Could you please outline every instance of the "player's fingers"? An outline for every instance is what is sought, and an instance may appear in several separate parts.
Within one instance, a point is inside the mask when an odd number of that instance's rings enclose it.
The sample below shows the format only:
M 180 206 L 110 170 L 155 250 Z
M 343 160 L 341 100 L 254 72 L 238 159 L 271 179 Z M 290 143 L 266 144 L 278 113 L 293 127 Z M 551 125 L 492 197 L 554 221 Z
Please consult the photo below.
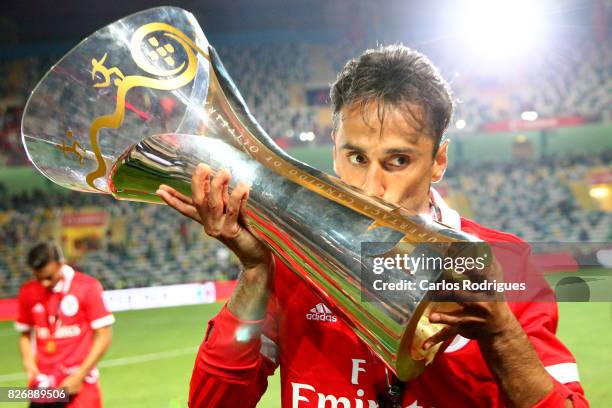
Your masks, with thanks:
M 455 328 L 448 326 L 446 326 L 432 336 L 423 343 L 422 347 L 425 351 L 437 344 L 445 341 L 456 336 L 457 332 Z
M 250 186 L 247 185 L 246 193 L 242 198 L 239 211 L 239 216 L 238 220 L 242 227 L 246 228 L 252 235 L 256 236 L 248 219 L 247 210 L 247 203 L 250 196 Z
M 205 222 L 208 233 L 213 236 L 218 236 L 223 225 L 224 217 L 223 188 L 225 184 L 229 182 L 230 176 L 229 172 L 226 170 L 221 170 L 213 177 L 210 183 L 210 190 L 208 196 L 208 218 Z
M 166 204 L 180 213 L 184 215 L 182 211 L 182 207 L 184 203 L 176 198 L 168 192 L 164 190 L 160 189 L 159 188 L 156 192 L 156 193 Z
M 230 235 L 235 235 L 239 231 L 240 227 L 238 223 L 238 219 L 240 212 L 242 202 L 248 191 L 248 186 L 244 183 L 240 182 L 234 189 L 229 197 L 223 227 L 224 232 Z
M 192 181 L 191 185 L 192 193 L 192 197 L 194 204 L 198 210 L 206 212 L 207 210 L 207 195 L 209 188 L 209 179 L 212 172 L 210 167 L 200 162 L 197 166 L 192 176 Z
M 458 325 L 461 320 L 462 316 L 456 314 L 437 312 L 433 312 L 429 315 L 429 319 L 431 323 L 441 323 L 451 325 Z
M 227 208 L 227 203 L 228 205 L 230 195 L 229 192 L 229 183 L 231 179 L 231 173 L 228 172 L 229 176 L 229 178 L 224 182 L 222 190 L 222 194 L 223 204 L 224 208 Z
M 438 323 L 445 324 L 467 337 L 479 333 L 484 332 L 485 328 L 487 325 L 487 319 L 479 316 L 470 315 L 458 316 L 445 313 L 436 313 L 435 317 L 430 315 L 429 320 L 433 323 Z
M 486 318 L 480 316 L 474 315 L 461 315 L 454 312 L 440 313 L 442 312 L 435 312 L 430 314 L 429 318 L 430 322 L 444 324 L 455 327 L 459 330 L 467 329 L 476 325 L 486 325 Z
M 450 310 L 438 308 L 433 309 L 428 316 L 431 322 L 432 317 L 434 317 L 435 318 L 438 314 L 443 313 L 450 315 L 456 316 L 460 316 L 465 314 L 465 306 L 463 305 L 459 305 L 461 306 L 451 310 Z
M 159 190 L 167 191 L 170 194 L 180 200 L 184 202 L 185 204 L 192 205 L 194 204 L 192 198 L 186 195 L 181 193 L 177 190 L 167 185 L 163 184 L 161 184 L 158 189 Z
M 183 215 L 196 221 L 201 223 L 201 219 L 199 214 L 197 210 L 193 205 L 187 204 L 183 201 L 177 198 L 164 189 L 158 189 L 157 193 L 167 205 L 174 209 Z
M 30 380 L 34 378 L 41 373 L 40 372 L 37 368 L 32 368 L 27 371 L 28 379 Z
M 489 303 L 490 302 L 482 301 L 458 301 L 457 303 L 462 306 L 465 310 L 469 310 L 473 312 L 475 311 L 479 311 L 483 309 L 486 309 Z

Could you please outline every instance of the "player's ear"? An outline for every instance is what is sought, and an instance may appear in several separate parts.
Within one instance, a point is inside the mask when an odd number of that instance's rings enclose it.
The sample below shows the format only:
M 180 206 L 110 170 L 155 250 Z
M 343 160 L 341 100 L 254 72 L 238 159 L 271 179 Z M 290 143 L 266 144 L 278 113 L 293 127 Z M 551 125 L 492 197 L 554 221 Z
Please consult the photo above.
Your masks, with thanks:
M 442 180 L 448 164 L 448 148 L 450 141 L 449 139 L 445 139 L 440 145 L 434 159 L 432 175 L 432 182 L 436 183 Z

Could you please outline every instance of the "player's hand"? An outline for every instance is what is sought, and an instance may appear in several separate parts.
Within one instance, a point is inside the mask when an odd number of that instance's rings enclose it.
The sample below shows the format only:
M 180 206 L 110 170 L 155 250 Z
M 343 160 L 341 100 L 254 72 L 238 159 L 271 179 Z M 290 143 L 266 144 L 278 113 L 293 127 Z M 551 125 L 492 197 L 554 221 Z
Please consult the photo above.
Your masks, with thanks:
M 81 376 L 76 374 L 72 374 L 64 379 L 59 386 L 59 388 L 66 388 L 69 395 L 73 395 L 78 393 L 81 387 L 84 380 Z
M 37 366 L 34 362 L 32 362 L 25 367 L 25 369 L 28 379 L 28 381 L 30 381 L 40 374 L 40 372 Z
M 459 307 L 451 309 L 445 308 L 433 309 L 429 315 L 430 322 L 445 324 L 444 328 L 424 342 L 423 348 L 427 350 L 436 344 L 453 338 L 458 334 L 466 338 L 477 340 L 486 340 L 492 337 L 516 328 L 516 320 L 504 298 L 502 293 L 494 290 L 471 291 L 463 290 L 453 291 L 453 298 Z M 494 258 L 489 267 L 482 270 L 466 271 L 465 275 L 473 282 L 497 281 L 502 282 L 503 278 L 501 266 Z M 448 294 L 444 293 L 443 298 Z
M 249 227 L 246 216 L 246 205 L 249 194 L 249 186 L 245 183 L 238 183 L 230 195 L 227 189 L 232 175 L 226 170 L 222 170 L 214 175 L 210 167 L 200 163 L 194 172 L 191 185 L 192 197 L 188 197 L 165 185 L 160 186 L 157 193 L 167 204 L 185 216 L 194 220 L 203 225 L 206 234 L 219 240 L 235 253 L 243 265 L 247 269 L 260 265 L 270 265 L 272 261 L 271 251 L 255 235 Z
M 504 333 L 515 328 L 516 319 L 509 308 L 507 302 L 459 302 L 460 308 L 450 312 L 432 311 L 429 316 L 430 323 L 441 323 L 447 326 L 432 336 L 423 344 L 423 348 L 426 350 L 439 343 L 453 338 L 458 334 L 468 339 L 481 340 Z

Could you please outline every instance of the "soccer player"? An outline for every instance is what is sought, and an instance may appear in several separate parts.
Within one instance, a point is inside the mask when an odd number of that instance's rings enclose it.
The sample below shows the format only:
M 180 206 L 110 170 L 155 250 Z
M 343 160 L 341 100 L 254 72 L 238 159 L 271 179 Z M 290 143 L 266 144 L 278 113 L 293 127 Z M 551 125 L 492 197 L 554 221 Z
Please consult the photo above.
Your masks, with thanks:
M 54 243 L 40 243 L 32 248 L 27 257 L 27 262 L 36 278 L 25 283 L 20 290 L 18 297 L 18 316 L 15 323 L 16 328 L 21 334 L 19 342 L 23 365 L 27 374 L 30 387 L 59 387 L 66 388 L 70 397 L 67 407 L 74 408 L 91 408 L 102 407 L 102 398 L 98 383 L 99 374 L 96 365 L 110 345 L 112 337 L 111 326 L 115 319 L 105 306 L 102 296 L 102 287 L 96 279 L 76 271 L 64 262 L 60 249 Z M 31 407 L 47 406 L 39 402 L 32 402 Z M 35 342 L 33 348 L 31 341 Z
M 177 211 L 201 223 L 207 234 L 220 240 L 238 256 L 244 269 L 231 299 L 210 322 L 196 359 L 190 386 L 189 407 L 254 407 L 267 388 L 267 379 L 280 365 L 282 406 L 287 408 L 458 407 L 583 407 L 588 405 L 579 381 L 575 359 L 555 335 L 558 317 L 556 303 L 485 301 L 466 303 L 455 313 L 431 312 L 429 320 L 449 326 L 425 342 L 425 348 L 452 338 L 450 346 L 429 365 L 421 376 L 407 383 L 399 383 L 340 318 L 313 319 L 308 316 L 325 314 L 334 316 L 333 305 L 327 304 L 270 252 L 249 229 L 245 216 L 248 187 L 240 182 L 230 195 L 223 194 L 231 175 L 222 170 L 213 175 L 209 167 L 200 164 L 192 176 L 192 197 L 187 197 L 166 186 L 160 186 L 158 194 Z M 344 66 L 331 90 L 333 113 L 333 156 L 335 173 L 345 182 L 367 193 L 491 242 L 522 243 L 516 236 L 487 228 L 462 217 L 445 203 L 431 184 L 441 180 L 447 167 L 449 141 L 442 138 L 452 116 L 453 104 L 450 89 L 438 71 L 424 55 L 402 46 L 389 46 L 367 51 Z

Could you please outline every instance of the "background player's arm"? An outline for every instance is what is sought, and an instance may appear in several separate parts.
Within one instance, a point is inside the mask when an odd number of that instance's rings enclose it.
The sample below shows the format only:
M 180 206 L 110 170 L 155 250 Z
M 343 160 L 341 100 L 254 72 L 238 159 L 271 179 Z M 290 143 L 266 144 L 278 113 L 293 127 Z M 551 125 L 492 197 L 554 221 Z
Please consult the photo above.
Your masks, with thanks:
M 33 350 L 34 345 L 32 344 L 31 337 L 33 330 L 33 319 L 31 313 L 31 305 L 26 294 L 27 290 L 23 287 L 19 290 L 18 299 L 18 315 L 15 324 L 15 329 L 20 333 L 19 342 L 19 347 L 23 366 L 28 376 L 28 380 L 30 380 L 40 373 L 36 363 L 36 359 Z
M 76 372 L 65 378 L 59 386 L 68 388 L 69 394 L 76 394 L 79 390 L 81 385 L 85 378 L 96 365 L 108 349 L 112 340 L 112 327 L 108 326 L 94 330 L 93 344 L 87 356 Z
M 88 287 L 83 306 L 86 318 L 90 325 L 93 331 L 93 340 L 88 353 L 85 358 L 76 370 L 62 381 L 60 387 L 67 387 L 69 394 L 76 394 L 79 390 L 86 377 L 96 365 L 110 346 L 112 339 L 112 331 L 111 326 L 115 321 L 114 317 L 105 304 L 103 298 L 103 289 L 101 285 L 98 281 L 92 281 Z
M 38 368 L 36 362 L 34 354 L 32 350 L 32 345 L 30 337 L 32 332 L 28 331 L 29 332 L 21 332 L 19 340 L 19 347 L 22 359 L 22 363 L 25 370 L 27 374 L 29 380 L 33 378 L 40 373 Z

